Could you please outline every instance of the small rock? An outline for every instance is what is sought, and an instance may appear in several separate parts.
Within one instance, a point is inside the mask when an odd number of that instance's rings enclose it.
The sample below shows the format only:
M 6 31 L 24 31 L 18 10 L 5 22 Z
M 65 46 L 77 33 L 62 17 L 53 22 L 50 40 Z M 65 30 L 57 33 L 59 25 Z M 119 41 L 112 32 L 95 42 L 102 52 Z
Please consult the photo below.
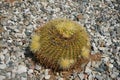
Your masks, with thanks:
M 26 29 L 25 33 L 28 37 L 29 36 L 31 35 L 31 31 L 27 31 Z
M 79 74 L 78 75 L 80 79 L 81 80 L 85 79 L 84 78 L 84 74 L 81 73 Z
M 27 80 L 27 78 L 21 77 L 21 80 Z
M 78 21 L 79 19 L 83 19 L 83 16 L 80 12 L 77 16 Z
M 100 72 L 100 73 L 104 72 L 104 69 L 100 68 L 96 68 L 96 71 Z
M 6 54 L 7 54 L 8 50 L 9 49 L 3 49 L 5 50 L 1 53 Z
M 50 75 L 45 75 L 45 79 L 49 80 L 50 79 Z
M 13 67 L 14 66 L 14 62 L 13 61 L 9 61 L 8 64 L 9 67 Z
M 27 76 L 26 72 L 22 73 L 18 76 L 20 76 L 26 78 Z
M 93 78 L 92 74 L 91 73 L 88 77 L 88 80 L 92 80 Z
M 85 72 L 86 73 L 90 74 L 92 71 L 89 67 L 86 67 Z
M 99 80 L 103 80 L 103 77 L 99 75 L 95 75 L 95 77 Z
M 0 76 L 0 80 L 4 80 L 6 77 L 1 75 Z
M 29 69 L 28 72 L 28 74 L 32 74 L 33 73 L 33 69 Z
M 49 0 L 50 3 L 54 3 L 54 0 Z
M 112 74 L 111 76 L 112 78 L 116 78 L 118 76 L 116 74 Z
M 0 64 L 0 69 L 5 69 L 6 68 L 6 64 Z
M 113 64 L 110 63 L 108 64 L 109 68 L 113 68 L 114 67 Z
M 59 80 L 64 80 L 64 79 L 60 77 L 61 78 L 56 79 Z
M 20 74 L 24 72 L 27 72 L 27 68 L 25 66 L 21 65 L 19 65 L 17 71 L 18 74 Z
M 95 44 L 96 43 L 92 43 L 93 49 L 95 51 L 97 51 L 98 50 Z
M 12 72 L 11 76 L 12 74 L 12 76 L 10 77 L 15 78 L 16 74 L 16 69 L 13 69 Z
M 41 66 L 37 65 L 35 65 L 35 69 L 37 70 L 41 70 Z
M 6 72 L 6 77 L 9 79 L 11 79 L 11 73 L 9 71 L 7 74 Z
M 43 80 L 44 76 L 42 73 L 39 77 L 39 80 Z
M 0 60 L 4 61 L 3 60 L 5 59 L 5 56 L 4 55 L 0 55 Z
M 105 56 L 107 57 L 103 57 L 105 58 L 103 59 L 106 64 L 109 60 L 109 57 Z
M 49 70 L 47 69 L 46 69 L 44 74 L 47 75 L 48 75 Z
M 108 69 L 108 66 L 106 64 L 102 63 L 100 63 L 102 64 L 98 67 L 104 70 L 105 71 L 109 70 Z

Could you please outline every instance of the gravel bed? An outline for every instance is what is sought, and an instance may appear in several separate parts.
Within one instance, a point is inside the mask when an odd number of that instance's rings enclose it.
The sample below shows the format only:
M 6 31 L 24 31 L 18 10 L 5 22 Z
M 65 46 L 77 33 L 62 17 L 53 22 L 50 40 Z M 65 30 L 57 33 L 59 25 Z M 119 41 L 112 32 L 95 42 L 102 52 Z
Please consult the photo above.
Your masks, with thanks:
M 54 80 L 50 74 L 50 69 L 45 69 L 39 64 L 34 63 L 35 60 L 28 47 L 30 43 L 31 39 L 31 35 L 32 35 L 34 30 L 48 21 L 57 18 L 68 18 L 77 22 L 86 28 L 90 36 L 91 42 L 91 47 L 92 49 L 91 54 L 101 53 L 102 57 L 101 61 L 95 62 L 91 62 L 91 61 L 86 65 L 85 70 L 78 73 L 74 72 L 69 78 L 69 80 L 120 80 L 120 1 L 118 0 L 22 0 L 16 1 L 12 3 L 9 2 L 9 0 L 0 0 L 0 80 Z M 62 76 L 60 74 L 56 74 L 56 80 L 64 80 Z

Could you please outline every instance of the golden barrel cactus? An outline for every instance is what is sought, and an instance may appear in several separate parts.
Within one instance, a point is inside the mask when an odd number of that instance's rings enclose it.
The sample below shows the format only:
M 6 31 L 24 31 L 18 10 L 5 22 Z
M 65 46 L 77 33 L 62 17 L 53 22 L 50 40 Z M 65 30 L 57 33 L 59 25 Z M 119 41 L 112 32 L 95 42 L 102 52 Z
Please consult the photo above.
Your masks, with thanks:
M 38 28 L 32 37 L 32 40 L 30 46 L 31 51 L 32 51 L 40 63 L 49 68 L 51 68 L 55 70 L 67 70 L 72 69 L 76 66 L 77 62 L 81 60 L 82 59 L 88 59 L 90 54 L 90 42 L 89 37 L 84 27 L 81 26 L 77 23 L 73 21 L 66 19 L 56 19 L 47 23 L 42 27 Z

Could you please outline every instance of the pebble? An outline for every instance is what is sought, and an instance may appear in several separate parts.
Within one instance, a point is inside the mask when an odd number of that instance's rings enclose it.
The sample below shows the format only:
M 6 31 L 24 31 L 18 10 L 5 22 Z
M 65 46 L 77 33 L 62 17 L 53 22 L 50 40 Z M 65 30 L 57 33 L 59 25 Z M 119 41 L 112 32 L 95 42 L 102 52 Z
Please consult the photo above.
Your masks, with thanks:
M 81 73 L 79 75 L 78 73 L 78 77 L 82 80 L 84 79 L 84 75 L 85 74 Z
M 48 79 L 50 78 L 50 75 L 48 75 L 48 71 L 50 70 L 46 69 L 44 73 L 45 77 L 45 79 L 49 80 Z
M 113 68 L 114 67 L 113 64 L 110 63 L 108 64 L 109 68 Z
M 103 58 L 104 62 L 107 63 L 109 61 L 109 57 L 107 56 Z
M 21 80 L 27 80 L 27 78 L 21 77 Z
M 28 74 L 32 74 L 33 73 L 33 69 L 29 69 L 28 72 Z
M 8 50 L 9 49 L 3 49 L 5 50 L 1 53 L 3 54 L 7 54 Z
M 35 69 L 37 70 L 41 70 L 41 66 L 37 65 L 35 65 Z
M 7 72 L 9 73 L 6 73 L 6 77 L 9 79 L 11 79 L 11 72 Z
M 14 69 L 13 68 L 12 72 L 11 76 L 12 75 L 11 77 L 14 79 L 16 75 L 16 70 Z
M 26 72 L 22 73 L 17 75 L 21 77 L 27 78 L 27 76 Z
M 49 80 L 50 79 L 50 75 L 45 75 L 45 79 Z
M 86 67 L 85 72 L 86 73 L 91 74 L 92 70 L 91 71 L 90 67 Z
M 103 77 L 99 75 L 95 75 L 95 78 L 97 78 L 97 80 L 103 80 Z
M 43 80 L 45 76 L 42 74 L 39 76 L 39 80 Z
M 113 78 L 113 79 L 117 77 L 119 73 L 115 73 L 115 71 L 112 75 L 111 73 L 111 78 Z
M 5 56 L 4 55 L 0 55 L 0 59 L 2 62 L 5 58 Z
M 27 67 L 26 67 L 23 65 L 19 65 L 17 71 L 18 74 L 22 74 L 21 73 L 27 72 Z
M 1 75 L 0 76 L 0 80 L 5 80 L 6 77 Z
M 7 67 L 6 64 L 0 64 L 0 69 L 5 69 Z
M 64 79 L 60 77 L 61 78 L 56 79 L 59 80 L 64 80 Z
M 93 80 L 93 77 L 91 73 L 88 77 L 88 80 Z

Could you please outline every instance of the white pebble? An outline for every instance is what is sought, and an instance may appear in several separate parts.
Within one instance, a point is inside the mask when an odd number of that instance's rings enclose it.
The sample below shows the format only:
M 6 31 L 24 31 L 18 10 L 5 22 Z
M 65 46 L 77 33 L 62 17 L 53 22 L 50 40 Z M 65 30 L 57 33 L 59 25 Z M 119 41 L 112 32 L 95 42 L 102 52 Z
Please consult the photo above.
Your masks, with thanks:
M 33 73 L 33 69 L 29 69 L 28 72 L 28 74 L 32 74 Z
M 21 77 L 21 80 L 27 80 L 27 78 Z
M 80 76 L 78 77 L 82 80 L 84 79 L 84 74 L 82 73 L 77 75 Z
M 65 80 L 63 78 L 59 78 L 58 80 Z
M 44 76 L 42 73 L 40 76 L 40 79 L 38 80 L 43 80 Z
M 7 73 L 6 74 L 7 78 L 10 79 L 11 79 L 11 73 L 9 72 Z
M 85 72 L 89 74 L 93 71 L 88 67 L 86 67 Z
M 5 58 L 5 56 L 4 55 L 0 55 L 0 59 L 3 61 Z
M 46 69 L 45 71 L 45 75 L 48 75 L 48 71 L 50 70 Z
M 88 80 L 92 80 L 93 78 L 92 74 L 90 74 L 88 78 Z
M 0 69 L 5 69 L 6 68 L 6 64 L 0 64 Z
M 50 75 L 45 75 L 45 79 L 50 79 Z
M 112 59 L 109 61 L 112 63 L 114 63 L 114 60 Z
M 110 61 L 109 60 L 109 57 L 105 57 L 104 60 L 106 62 Z
M 5 50 L 1 53 L 6 54 L 7 54 L 8 50 L 9 49 L 3 49 Z
M 5 76 L 0 75 L 0 80 L 4 80 L 5 78 Z
M 11 39 L 9 40 L 7 40 L 7 42 L 12 43 L 14 41 Z
M 19 65 L 17 71 L 18 75 L 19 74 L 26 72 L 27 72 L 27 68 L 25 66 L 21 65 Z
M 41 66 L 37 65 L 35 67 L 36 70 L 41 70 Z
M 113 68 L 113 64 L 109 64 L 109 66 L 108 64 L 109 68 Z
M 91 64 L 91 60 L 87 65 L 87 67 L 90 67 L 92 63 Z
M 54 3 L 54 0 L 49 0 L 50 3 Z
M 95 44 L 96 43 L 92 43 L 92 45 L 94 49 L 94 51 L 97 51 L 97 48 Z
M 55 12 L 59 12 L 60 10 L 60 8 L 56 8 L 55 11 Z
M 13 69 L 12 72 L 12 76 L 10 77 L 15 78 L 16 74 L 16 69 Z

